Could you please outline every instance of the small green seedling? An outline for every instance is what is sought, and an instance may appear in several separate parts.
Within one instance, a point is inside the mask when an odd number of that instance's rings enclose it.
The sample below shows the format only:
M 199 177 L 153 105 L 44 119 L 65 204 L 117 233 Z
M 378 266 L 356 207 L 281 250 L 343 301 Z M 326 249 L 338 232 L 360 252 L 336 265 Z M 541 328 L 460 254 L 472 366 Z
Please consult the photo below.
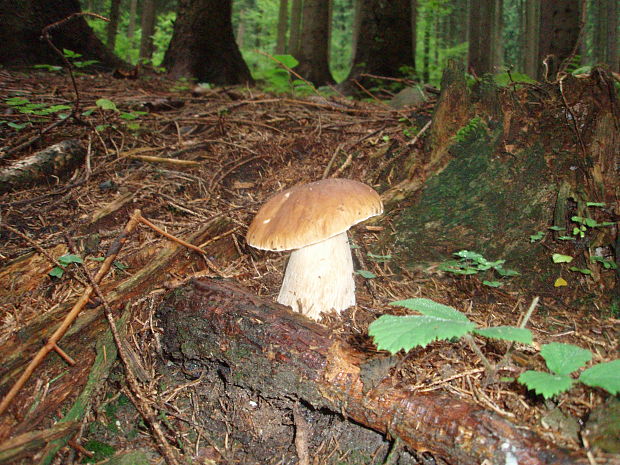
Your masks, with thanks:
M 576 381 L 569 375 L 574 371 L 578 370 L 591 360 L 592 355 L 590 351 L 571 344 L 551 343 L 542 346 L 540 352 L 550 372 L 543 372 L 531 370 L 527 370 L 518 377 L 519 382 L 547 399 L 569 390 Z M 578 380 L 589 386 L 602 388 L 614 395 L 620 392 L 620 359 L 609 362 L 598 364 L 582 372 Z
M 367 270 L 357 270 L 356 273 L 366 279 L 372 279 L 377 277 L 375 274 Z
M 462 250 L 453 254 L 460 258 L 457 260 L 450 260 L 441 264 L 438 268 L 443 271 L 461 275 L 472 275 L 487 271 L 492 270 L 502 277 L 510 277 L 520 275 L 517 271 L 506 269 L 502 267 L 506 260 L 488 261 L 480 253 Z M 482 283 L 491 287 L 499 287 L 503 284 L 498 281 L 490 281 L 486 280 Z
M 77 255 L 71 254 L 66 254 L 58 258 L 58 261 L 64 268 L 72 263 L 83 263 L 82 258 Z M 64 275 L 64 271 L 61 267 L 55 267 L 48 273 L 51 277 L 60 278 Z

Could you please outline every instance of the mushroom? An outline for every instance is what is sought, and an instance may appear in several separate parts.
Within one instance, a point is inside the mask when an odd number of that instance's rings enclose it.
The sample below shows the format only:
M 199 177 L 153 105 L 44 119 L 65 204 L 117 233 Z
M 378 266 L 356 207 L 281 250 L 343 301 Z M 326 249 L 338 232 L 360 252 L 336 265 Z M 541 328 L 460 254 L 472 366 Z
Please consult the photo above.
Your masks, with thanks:
M 281 192 L 271 198 L 259 209 L 248 230 L 246 238 L 248 244 L 258 249 L 274 251 L 293 250 L 290 257 L 277 301 L 317 321 L 322 313 L 334 310 L 338 313 L 355 304 L 355 285 L 353 277 L 353 262 L 346 232 L 351 226 L 383 212 L 383 206 L 379 195 L 374 189 L 357 181 L 346 179 L 328 179 L 294 187 Z

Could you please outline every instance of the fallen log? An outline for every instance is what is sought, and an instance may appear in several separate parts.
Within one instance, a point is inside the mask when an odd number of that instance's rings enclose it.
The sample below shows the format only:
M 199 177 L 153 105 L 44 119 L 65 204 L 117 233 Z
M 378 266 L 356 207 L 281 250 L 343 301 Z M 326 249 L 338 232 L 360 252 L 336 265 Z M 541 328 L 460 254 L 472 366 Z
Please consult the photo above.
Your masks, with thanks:
M 411 450 L 419 452 L 428 451 L 450 463 L 462 465 L 475 464 L 574 464 L 582 462 L 567 451 L 544 440 L 532 432 L 519 428 L 492 412 L 485 410 L 470 402 L 437 392 L 413 393 L 391 383 L 389 377 L 370 389 L 365 389 L 360 375 L 362 366 L 373 358 L 331 334 L 328 329 L 280 305 L 262 299 L 234 284 L 223 280 L 198 279 L 170 294 L 158 311 L 164 331 L 164 342 L 169 357 L 185 366 L 224 367 L 236 384 L 271 399 L 296 399 L 317 409 L 326 409 L 383 434 L 398 438 Z

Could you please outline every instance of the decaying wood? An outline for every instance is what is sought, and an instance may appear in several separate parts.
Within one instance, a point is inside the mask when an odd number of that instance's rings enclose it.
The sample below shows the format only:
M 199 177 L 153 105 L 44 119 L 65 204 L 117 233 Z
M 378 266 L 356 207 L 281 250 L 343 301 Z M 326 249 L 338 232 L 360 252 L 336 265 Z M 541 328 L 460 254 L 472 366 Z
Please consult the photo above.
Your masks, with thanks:
M 75 166 L 85 158 L 86 151 L 80 140 L 70 139 L 51 146 L 26 158 L 20 160 L 0 171 L 0 194 L 11 190 L 42 181 L 53 176 L 58 176 Z
M 76 367 L 68 367 L 60 358 L 48 357 L 41 369 L 49 379 L 68 369 L 68 375 L 60 378 L 55 384 L 55 396 L 50 396 L 24 418 L 23 413 L 32 402 L 34 383 L 28 383 L 8 408 L 7 413 L 0 417 L 0 441 L 11 436 L 22 427 L 32 428 L 51 411 L 55 411 L 66 398 L 79 390 L 88 376 L 94 355 L 93 346 L 98 334 L 107 327 L 100 303 L 95 301 L 95 305 L 82 311 L 62 340 L 62 347 L 67 353 L 80 355 Z M 45 313 L 0 345 L 3 362 L 0 366 L 0 394 L 3 398 L 9 388 L 21 374 L 28 363 L 41 346 L 54 332 L 71 307 L 72 301 L 61 305 Z M 167 275 L 161 270 L 170 270 L 171 263 L 186 248 L 176 243 L 172 243 L 144 267 L 122 282 L 105 282 L 101 286 L 111 308 L 117 308 L 129 301 L 137 295 L 141 295 L 149 289 L 163 285 Z M 201 227 L 187 239 L 189 242 L 200 243 L 211 237 L 217 236 L 231 226 L 224 218 L 217 218 Z M 222 257 L 230 259 L 236 252 L 232 243 L 225 238 L 220 241 L 210 244 L 207 250 L 216 260 Z
M 261 299 L 233 283 L 199 278 L 171 294 L 160 310 L 168 353 L 174 360 L 211 366 L 215 363 L 229 368 L 236 383 L 269 398 L 296 398 L 318 409 L 327 409 L 384 434 L 399 438 L 408 447 L 417 451 L 429 451 L 454 464 L 572 464 L 578 462 L 570 454 L 526 430 L 518 428 L 496 414 L 453 396 L 436 392 L 414 393 L 401 386 L 394 386 L 389 376 L 370 389 L 365 389 L 360 375 L 363 365 L 373 357 L 361 352 L 332 334 L 324 327 L 280 305 Z

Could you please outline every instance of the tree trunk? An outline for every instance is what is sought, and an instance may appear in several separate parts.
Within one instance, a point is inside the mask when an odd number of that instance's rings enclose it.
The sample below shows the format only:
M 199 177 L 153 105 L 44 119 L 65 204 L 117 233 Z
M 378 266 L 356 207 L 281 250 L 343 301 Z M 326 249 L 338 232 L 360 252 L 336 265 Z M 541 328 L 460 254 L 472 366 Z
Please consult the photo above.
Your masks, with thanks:
M 470 10 L 468 61 L 468 70 L 475 75 L 480 75 L 494 72 L 494 44 L 496 20 L 496 0 L 472 0 Z
M 416 61 L 417 39 L 417 32 L 418 10 L 418 0 L 411 0 L 411 37 L 412 43 L 411 47 L 412 61 L 412 66 L 415 71 L 416 65 Z
M 539 62 L 538 58 L 539 54 L 538 50 L 540 33 L 539 34 L 540 18 L 540 0 L 525 0 L 525 12 L 524 31 L 523 36 L 525 40 L 524 49 L 524 73 L 535 79 L 538 77 Z
M 357 49 L 361 25 L 362 16 L 361 15 L 361 4 L 363 0 L 353 0 L 354 2 L 353 24 L 352 27 L 352 41 L 351 60 L 351 64 L 353 64 L 353 60 L 357 52 Z
M 275 51 L 276 54 L 285 54 L 287 50 L 286 49 L 286 38 L 288 27 L 288 0 L 280 0 L 278 20 L 277 41 Z
M 66 0 L 51 2 L 44 0 L 16 0 L 0 2 L 0 16 L 1 20 L 0 35 L 0 64 L 7 66 L 27 66 L 44 63 L 49 64 L 62 64 L 61 60 L 57 53 L 40 37 L 43 28 L 81 11 L 78 0 Z M 82 16 L 74 18 L 50 31 L 51 42 L 60 50 L 67 49 L 82 54 L 84 60 L 91 59 L 98 60 L 98 66 L 108 70 L 123 65 L 123 62 L 110 51 L 105 46 L 95 35 Z
M 423 52 L 422 61 L 423 59 L 422 78 L 423 82 L 427 83 L 430 79 L 430 47 L 431 25 L 431 19 L 429 18 L 430 12 L 427 11 L 425 22 L 425 26 L 423 38 Z
M 618 51 L 618 15 L 620 15 L 620 9 L 616 0 L 608 0 L 609 6 L 609 10 L 607 16 L 607 61 L 612 71 L 620 72 L 620 59 Z
M 172 39 L 164 58 L 163 65 L 168 70 L 171 77 L 176 78 L 183 76 L 197 79 L 202 82 L 208 82 L 219 85 L 253 83 L 250 72 L 241 55 L 234 38 L 231 17 L 231 0 L 179 0 L 178 5 L 178 12 Z
M 340 416 L 371 429 L 400 439 L 405 447 L 412 451 L 427 451 L 449 463 L 464 465 L 520 463 L 533 465 L 554 464 L 575 465 L 576 461 L 565 451 L 530 432 L 516 427 L 493 412 L 485 410 L 454 395 L 436 392 L 413 393 L 403 388 L 389 376 L 377 376 L 374 382 L 367 377 L 380 362 L 386 363 L 386 357 L 354 347 L 320 325 L 285 307 L 261 298 L 235 284 L 220 280 L 200 279 L 174 291 L 159 309 L 166 355 L 182 366 L 170 365 L 170 369 L 185 373 L 190 365 L 196 373 L 216 373 L 225 380 L 224 385 L 241 387 L 269 403 L 278 404 L 296 399 L 312 411 Z M 306 441 L 311 444 L 319 432 L 308 427 Z M 250 418 L 246 422 L 252 424 L 259 420 Z M 233 425 L 232 438 L 238 434 Z
M 324 85 L 335 82 L 329 69 L 328 52 L 329 22 L 329 0 L 304 0 L 302 19 L 301 37 L 299 55 L 297 58 L 300 63 L 296 69 L 300 75 L 317 86 Z
M 573 52 L 579 36 L 579 23 L 580 15 L 579 0 L 565 0 L 561 2 L 545 1 L 541 2 L 540 8 L 539 46 L 538 61 L 546 65 L 539 67 L 538 79 L 546 78 L 551 80 L 555 79 L 556 75 L 564 61 L 570 57 Z
M 151 62 L 153 51 L 153 37 L 155 26 L 155 21 L 156 17 L 155 12 L 155 0 L 144 0 L 142 12 L 141 25 L 141 39 L 139 57 L 142 62 Z
M 358 87 L 351 81 L 355 80 L 367 88 L 373 85 L 372 79 L 362 75 L 365 74 L 389 77 L 403 77 L 402 67 L 413 69 L 414 65 L 412 35 L 411 14 L 411 0 L 368 0 L 360 2 L 361 24 L 352 68 L 343 87 L 346 91 L 359 91 Z
M 493 34 L 491 43 L 492 53 L 492 72 L 498 72 L 503 65 L 504 59 L 503 60 L 504 51 L 502 35 L 503 27 L 503 0 L 494 0 L 493 23 Z
M 292 0 L 290 32 L 288 49 L 290 54 L 297 58 L 300 52 L 300 41 L 302 21 L 303 0 Z
M 129 18 L 129 22 L 127 32 L 127 37 L 133 49 L 134 42 L 136 23 L 137 8 L 138 0 L 131 0 L 130 3 Z M 128 55 L 127 59 L 129 59 L 129 51 Z
M 115 47 L 116 35 L 117 35 L 120 12 L 121 0 L 111 0 L 109 18 L 107 19 L 111 20 L 107 23 L 106 36 L 107 34 L 107 45 L 110 50 L 114 51 Z

